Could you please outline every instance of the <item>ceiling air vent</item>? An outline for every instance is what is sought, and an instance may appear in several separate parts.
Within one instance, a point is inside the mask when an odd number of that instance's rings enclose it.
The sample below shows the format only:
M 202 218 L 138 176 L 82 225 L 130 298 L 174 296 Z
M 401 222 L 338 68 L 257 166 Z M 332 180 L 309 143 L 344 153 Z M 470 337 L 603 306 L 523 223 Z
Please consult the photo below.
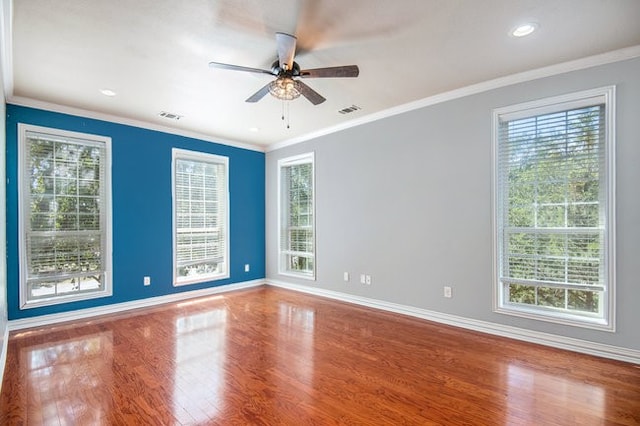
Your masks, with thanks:
M 351 106 L 340 110 L 338 112 L 342 114 L 347 114 L 361 109 L 361 107 L 354 105 Z
M 177 114 L 164 111 L 163 111 L 158 114 L 161 117 L 168 119 L 177 121 L 184 117 L 182 116 Z

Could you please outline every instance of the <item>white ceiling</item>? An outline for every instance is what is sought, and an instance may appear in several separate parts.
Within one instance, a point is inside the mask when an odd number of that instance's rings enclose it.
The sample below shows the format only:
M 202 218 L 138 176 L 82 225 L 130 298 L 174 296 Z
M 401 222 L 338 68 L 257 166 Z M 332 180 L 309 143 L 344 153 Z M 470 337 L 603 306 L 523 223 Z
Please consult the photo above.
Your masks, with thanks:
M 8 101 L 45 103 L 71 109 L 79 109 L 205 136 L 208 140 L 256 145 L 258 149 L 342 127 L 373 114 L 456 89 L 537 68 L 640 45 L 640 0 L 271 0 L 16 0 L 2 0 L 5 14 L 12 17 L 3 32 L 6 53 L 4 74 L 8 82 Z M 302 97 L 289 104 L 291 128 L 287 129 L 281 120 L 282 102 L 268 95 L 255 105 L 243 101 L 269 81 L 271 76 L 208 68 L 210 61 L 267 69 L 276 58 L 274 32 L 287 32 L 298 36 L 297 61 L 303 69 L 354 64 L 361 68 L 357 79 L 310 79 L 304 81 L 328 100 L 315 107 Z M 523 21 L 534 21 L 540 26 L 533 35 L 521 39 L 509 35 L 509 31 Z M 162 110 L 184 116 L 176 122 L 157 116 Z M 337 111 L 355 104 L 362 109 L 345 116 Z M 106 97 L 98 91 L 106 87 L 118 93 L 115 97 Z

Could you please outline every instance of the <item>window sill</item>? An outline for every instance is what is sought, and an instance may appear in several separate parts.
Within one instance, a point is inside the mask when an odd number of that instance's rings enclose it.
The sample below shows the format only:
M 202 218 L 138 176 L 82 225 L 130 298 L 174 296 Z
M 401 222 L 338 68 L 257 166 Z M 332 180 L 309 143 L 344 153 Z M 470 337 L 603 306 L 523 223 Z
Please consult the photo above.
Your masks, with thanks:
M 230 278 L 230 274 L 223 274 L 221 275 L 210 275 L 193 277 L 192 279 L 178 281 L 174 279 L 173 286 L 178 287 L 201 283 L 217 281 L 220 280 Z
M 296 272 L 284 271 L 279 271 L 279 275 L 295 278 L 305 279 L 306 280 L 311 281 L 315 281 L 316 279 L 315 274 L 295 273 Z
M 75 302 L 113 296 L 112 295 L 112 291 L 110 289 L 97 292 L 87 293 L 65 296 L 61 296 L 25 302 L 21 304 L 20 308 L 21 310 L 51 306 Z
M 600 331 L 615 332 L 615 326 L 612 321 L 600 318 L 592 318 L 576 315 L 572 315 L 558 312 L 534 309 L 523 307 L 500 306 L 493 310 L 497 313 L 529 319 L 548 322 L 556 324 L 563 325 L 586 328 Z

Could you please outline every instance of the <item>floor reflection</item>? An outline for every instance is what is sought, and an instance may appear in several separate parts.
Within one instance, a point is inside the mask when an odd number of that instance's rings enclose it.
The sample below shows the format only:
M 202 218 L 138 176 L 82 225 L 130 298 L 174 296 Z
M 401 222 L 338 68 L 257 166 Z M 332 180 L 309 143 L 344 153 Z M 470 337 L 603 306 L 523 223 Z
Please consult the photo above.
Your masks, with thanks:
M 218 308 L 202 312 L 180 316 L 175 321 L 175 376 L 173 393 L 174 415 L 177 419 L 184 418 L 185 411 L 196 423 L 205 422 L 216 415 L 224 392 L 227 320 L 227 308 Z
M 110 399 L 103 396 L 109 394 L 112 383 L 113 337 L 110 331 L 103 332 L 65 341 L 22 348 L 20 352 L 20 363 L 26 366 L 27 399 L 26 404 L 37 404 L 41 406 L 42 419 L 32 419 L 34 424 L 57 424 L 61 422 L 71 424 L 98 424 L 111 411 Z
M 10 334 L 0 405 L 0 425 L 131 425 L 177 425 L 436 424 L 533 425 L 598 424 L 639 424 L 640 372 L 635 366 L 475 333 L 268 287 L 233 293 L 203 302 L 199 299 Z
M 280 302 L 278 306 L 278 359 L 284 372 L 288 371 L 295 376 L 298 381 L 306 385 L 311 385 L 313 381 L 314 369 L 314 341 L 315 319 L 315 310 L 299 306 L 289 304 L 285 302 Z M 294 346 L 296 350 L 292 350 L 290 344 Z
M 554 375 L 523 366 L 515 365 L 509 365 L 507 371 L 507 407 L 506 424 L 519 424 L 523 422 L 533 424 L 539 420 L 539 412 L 555 413 L 557 420 L 561 425 L 566 419 L 563 414 L 563 407 L 580 407 L 580 412 L 585 415 L 585 419 L 602 418 L 606 410 L 606 392 L 600 387 L 588 384 L 583 381 L 572 380 L 562 375 Z M 579 419 L 572 418 L 571 423 L 575 422 Z

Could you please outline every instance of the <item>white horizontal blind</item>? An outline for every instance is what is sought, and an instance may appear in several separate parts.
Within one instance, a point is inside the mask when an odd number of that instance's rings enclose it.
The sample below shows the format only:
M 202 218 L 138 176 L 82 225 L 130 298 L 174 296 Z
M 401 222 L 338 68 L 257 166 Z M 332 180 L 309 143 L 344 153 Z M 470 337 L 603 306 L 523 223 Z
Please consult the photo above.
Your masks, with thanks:
M 189 154 L 179 151 L 175 157 L 174 172 L 175 270 L 176 284 L 220 278 L 228 276 L 227 259 L 227 204 L 228 200 L 227 181 L 227 158 L 197 153 Z
M 281 271 L 287 273 L 295 273 L 313 277 L 314 273 L 314 212 L 313 157 L 309 155 L 281 163 L 280 168 L 281 201 L 280 212 L 280 235 Z
M 601 98 L 569 108 L 527 116 L 522 114 L 515 118 L 500 116 L 498 140 L 498 198 L 499 280 L 502 286 L 502 304 L 518 305 L 588 317 L 603 318 L 607 285 L 607 182 L 605 106 Z
M 25 269 L 23 273 L 26 299 L 26 303 L 47 300 L 103 291 L 105 287 L 107 264 L 107 193 L 107 148 L 105 143 L 25 130 L 24 142 L 23 197 L 23 217 Z

